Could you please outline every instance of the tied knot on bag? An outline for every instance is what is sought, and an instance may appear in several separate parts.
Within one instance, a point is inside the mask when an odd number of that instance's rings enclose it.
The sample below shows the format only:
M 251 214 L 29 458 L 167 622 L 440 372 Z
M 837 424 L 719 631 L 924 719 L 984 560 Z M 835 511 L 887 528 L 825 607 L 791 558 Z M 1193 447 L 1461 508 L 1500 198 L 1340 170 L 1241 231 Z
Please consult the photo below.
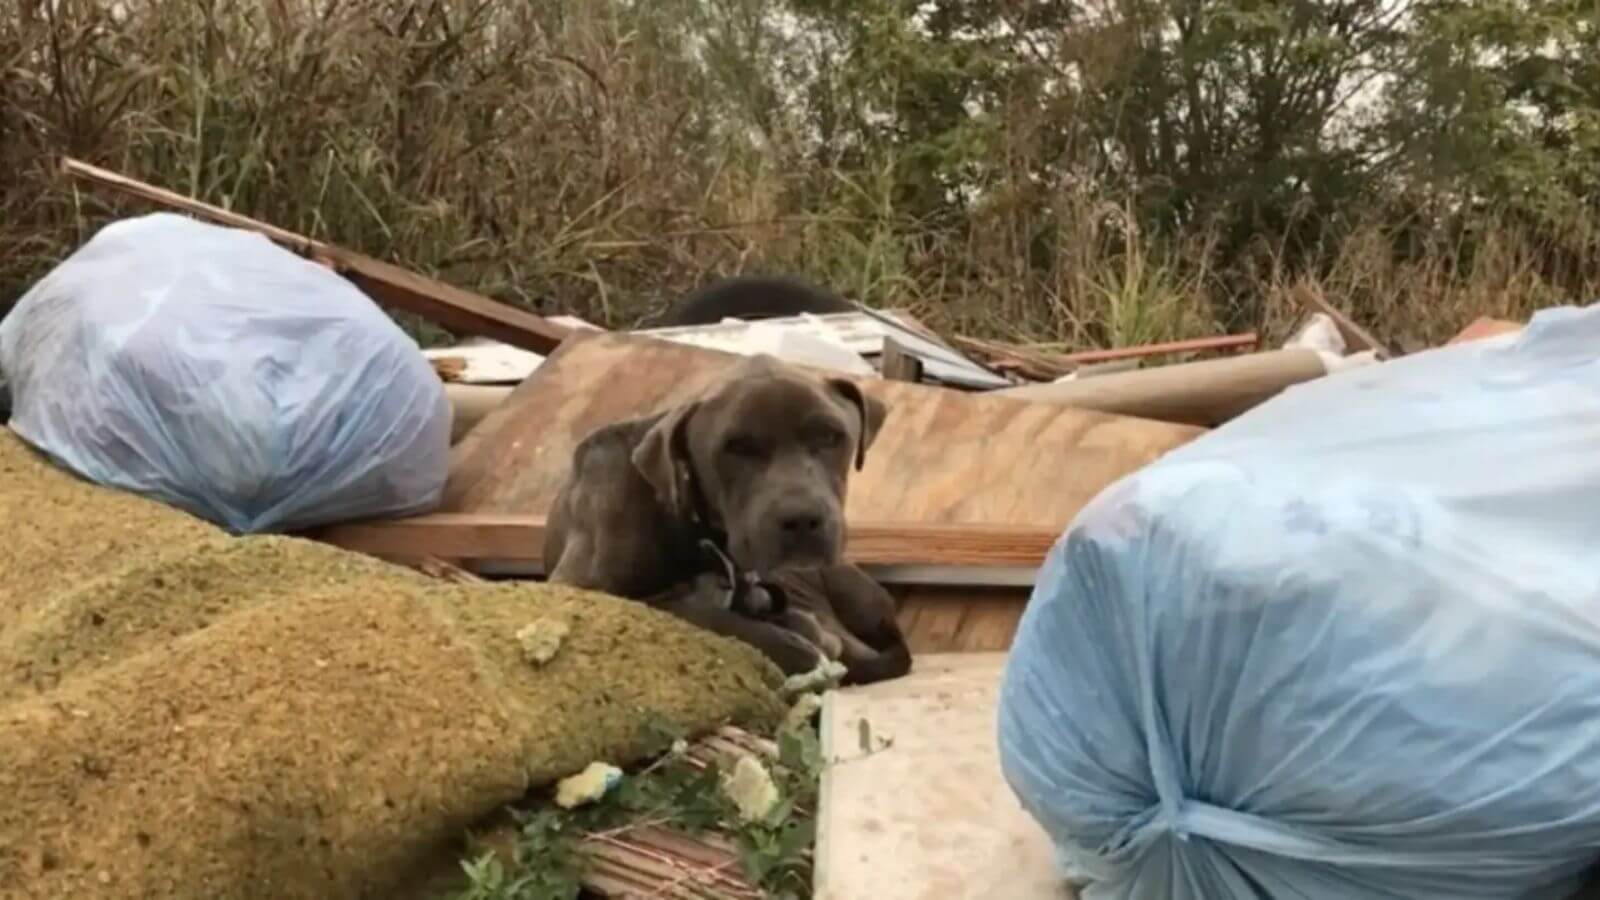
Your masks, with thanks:
M 1107 857 L 1113 865 L 1131 864 L 1162 836 L 1171 835 L 1186 844 L 1196 837 L 1219 844 L 1312 863 L 1379 870 L 1428 872 L 1448 868 L 1479 871 L 1483 877 L 1493 877 L 1530 868 L 1524 860 L 1494 859 L 1474 851 L 1426 851 L 1358 844 L 1329 837 L 1262 815 L 1235 810 L 1172 793 L 1139 814 L 1122 832 Z

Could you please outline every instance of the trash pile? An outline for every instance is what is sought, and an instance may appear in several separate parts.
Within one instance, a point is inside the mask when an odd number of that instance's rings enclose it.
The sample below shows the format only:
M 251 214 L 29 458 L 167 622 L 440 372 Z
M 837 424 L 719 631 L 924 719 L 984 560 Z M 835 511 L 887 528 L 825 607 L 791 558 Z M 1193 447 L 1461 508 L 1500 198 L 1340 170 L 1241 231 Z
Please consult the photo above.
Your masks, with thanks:
M 936 334 L 906 311 L 870 309 L 788 281 L 762 315 L 761 280 L 735 280 L 690 297 L 657 326 L 618 334 L 571 317 L 539 317 L 362 256 L 69 161 L 67 173 L 177 210 L 113 222 L 34 286 L 0 327 L 0 520 L 0 814 L 0 896 L 394 896 L 485 818 L 545 787 L 575 810 L 639 788 L 625 768 L 646 754 L 646 723 L 666 719 L 693 736 L 762 748 L 731 766 L 724 787 L 752 821 L 800 816 L 768 771 L 787 771 L 773 742 L 727 728 L 810 722 L 840 671 L 829 663 L 789 685 L 758 652 L 627 600 L 542 585 L 545 521 L 576 444 L 600 426 L 661 410 L 750 354 L 770 354 L 847 381 L 891 410 L 849 486 L 846 561 L 892 593 L 890 613 L 913 653 L 1009 651 L 997 736 L 1006 782 L 1052 839 L 1068 876 L 1086 898 L 1557 897 L 1577 886 L 1600 839 L 1600 803 L 1586 787 L 1600 772 L 1600 619 L 1588 604 L 1600 574 L 1586 560 L 1596 497 L 1600 310 L 1549 310 L 1527 326 L 1480 319 L 1449 347 L 1401 356 L 1314 294 L 1302 328 L 1280 348 L 1247 334 L 1096 351 Z M 599 895 L 755 897 L 754 879 L 727 876 L 741 848 L 654 825 L 582 835 L 592 866 L 581 883 Z M 422 315 L 467 339 L 424 352 L 382 309 Z M 683 887 L 683 860 L 699 857 L 702 879 Z
M 241 534 L 286 531 L 354 517 L 414 514 L 435 507 L 448 471 L 450 408 L 441 383 L 409 337 L 349 281 L 250 232 L 207 225 L 184 216 L 160 213 L 111 223 L 25 293 L 0 326 L 0 365 L 15 401 L 11 429 L 69 469 L 95 482 L 154 497 Z
M 1600 649 L 1599 564 L 1592 550 L 1600 536 L 1600 407 L 1600 307 L 1540 312 L 1520 335 L 1463 344 L 1300 385 L 1107 489 L 1079 514 L 1046 561 L 1010 656 L 999 712 L 1002 769 L 1025 807 L 1046 827 L 1085 898 L 1566 898 L 1583 883 L 1600 842 Z

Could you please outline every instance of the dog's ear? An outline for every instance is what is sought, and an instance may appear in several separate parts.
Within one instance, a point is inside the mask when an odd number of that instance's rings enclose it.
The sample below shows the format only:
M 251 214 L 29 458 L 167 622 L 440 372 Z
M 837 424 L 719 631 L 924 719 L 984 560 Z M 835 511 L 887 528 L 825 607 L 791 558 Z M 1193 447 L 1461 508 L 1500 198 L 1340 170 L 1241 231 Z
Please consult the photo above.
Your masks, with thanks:
M 632 463 L 654 490 L 659 501 L 676 514 L 682 515 L 692 511 L 692 491 L 693 467 L 687 442 L 688 424 L 699 406 L 697 401 L 674 408 L 648 430 L 630 455 Z
M 860 437 L 856 447 L 855 467 L 858 471 L 862 469 L 866 452 L 876 438 L 888 414 L 888 407 L 880 400 L 863 392 L 854 381 L 842 378 L 834 378 L 827 381 L 828 389 L 853 406 L 859 416 L 860 426 Z

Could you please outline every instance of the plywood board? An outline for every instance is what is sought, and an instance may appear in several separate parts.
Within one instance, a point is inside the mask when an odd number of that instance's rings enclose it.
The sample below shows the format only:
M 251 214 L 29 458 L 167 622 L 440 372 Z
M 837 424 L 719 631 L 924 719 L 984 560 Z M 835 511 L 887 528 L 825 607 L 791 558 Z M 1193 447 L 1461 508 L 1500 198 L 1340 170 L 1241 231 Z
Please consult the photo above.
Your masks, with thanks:
M 824 701 L 822 733 L 824 759 L 816 852 L 814 900 L 990 900 L 1072 900 L 1076 895 L 1058 876 L 1048 836 L 1022 809 L 1002 777 L 998 762 L 995 719 L 1004 654 L 973 654 L 953 657 L 921 656 L 910 676 L 873 685 L 831 692 Z
M 889 588 L 898 601 L 898 623 L 914 655 L 933 654 L 1002 652 L 1010 648 L 1031 593 L 1030 588 L 901 586 L 893 585 Z
M 861 472 L 853 474 L 846 514 L 852 522 L 984 525 L 1060 530 L 1100 489 L 1202 433 L 1202 429 L 1033 402 L 862 377 L 858 383 L 889 405 L 890 415 Z M 622 334 L 574 335 L 465 438 L 457 450 L 441 510 L 447 512 L 545 514 L 579 440 L 601 425 L 655 411 L 688 397 L 738 361 L 734 355 Z

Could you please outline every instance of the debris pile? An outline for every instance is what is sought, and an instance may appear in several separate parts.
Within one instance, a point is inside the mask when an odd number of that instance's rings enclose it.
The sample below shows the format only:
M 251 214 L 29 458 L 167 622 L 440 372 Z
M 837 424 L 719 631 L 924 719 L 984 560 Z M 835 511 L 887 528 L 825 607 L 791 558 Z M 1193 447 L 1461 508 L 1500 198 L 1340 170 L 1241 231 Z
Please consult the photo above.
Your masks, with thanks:
M 1412 680 L 1326 695 L 1367 671 L 1312 646 L 1274 684 L 1216 695 L 1244 658 L 1212 658 L 1183 640 L 1281 639 L 1295 605 L 1280 575 L 1330 552 L 1313 541 L 1287 562 L 1266 530 L 1222 553 L 1240 510 L 1305 534 L 1411 541 L 1467 497 L 1485 534 L 1506 523 L 1506 498 L 1537 499 L 1540 474 L 1522 451 L 1481 457 L 1529 461 L 1529 472 L 1480 471 L 1473 486 L 1428 494 L 1453 423 L 1427 419 L 1461 398 L 1405 394 L 1404 375 L 1444 362 L 1395 352 L 1311 289 L 1298 293 L 1308 318 L 1287 344 L 1269 347 L 1256 332 L 1102 350 L 936 334 L 907 311 L 871 309 L 791 282 L 780 302 L 738 278 L 694 296 L 662 326 L 615 334 L 573 317 L 540 316 L 70 159 L 65 173 L 215 224 L 183 226 L 262 249 L 307 281 L 333 285 L 372 324 L 378 307 L 422 316 L 467 339 L 443 349 L 393 342 L 400 368 L 359 366 L 324 347 L 262 337 L 266 362 L 227 369 L 227 341 L 196 341 L 180 316 L 144 315 L 139 327 L 167 330 L 158 354 L 118 353 L 130 408 L 101 415 L 100 433 L 123 435 L 124 413 L 161 438 L 140 465 L 78 461 L 35 423 L 48 405 L 60 435 L 83 438 L 71 415 L 77 385 L 37 374 L 98 365 L 63 352 L 25 354 L 21 318 L 0 332 L 0 419 L 15 400 L 16 432 L 0 430 L 0 798 L 0 897 L 392 896 L 425 885 L 494 882 L 508 865 L 575 893 L 754 899 L 775 885 L 798 897 L 808 891 L 820 748 L 856 738 L 810 731 L 848 669 L 831 660 L 787 682 L 752 647 L 703 632 L 636 602 L 542 585 L 545 522 L 576 445 L 599 427 L 678 404 L 746 356 L 768 353 L 850 383 L 891 411 L 849 485 L 846 566 L 872 584 L 913 653 L 1005 651 L 1023 634 L 1001 747 L 1015 791 L 1071 860 L 1106 884 L 1142 884 L 1146 848 L 1174 846 L 1167 833 L 1249 836 L 1256 885 L 1283 874 L 1268 857 L 1287 840 L 1299 861 L 1330 854 L 1362 871 L 1348 880 L 1325 867 L 1294 884 L 1355 884 L 1377 870 L 1419 872 L 1433 863 L 1340 833 L 1313 840 L 1332 809 L 1362 827 L 1372 810 L 1312 779 L 1289 798 L 1322 797 L 1293 834 L 1226 808 L 1207 780 L 1235 765 L 1265 779 L 1283 777 L 1307 742 L 1281 692 L 1348 710 L 1450 670 L 1451 699 L 1476 713 L 1438 721 L 1417 701 L 1407 727 L 1428 742 L 1534 732 L 1592 758 L 1591 728 L 1486 717 L 1507 699 L 1445 665 L 1396 650 L 1391 668 Z M 314 491 L 326 461 L 361 459 L 404 420 L 419 409 L 430 454 L 407 457 L 306 518 L 209 515 L 244 538 L 208 523 L 200 497 L 220 472 L 289 473 Z M 1141 569 L 1159 553 L 1069 572 L 1061 561 L 1095 536 L 1124 544 L 1195 504 L 1179 491 L 1117 505 L 1189 462 L 1223 490 L 1209 528 L 1186 523 L 1197 548 L 1161 571 Z M 1451 890 L 1567 881 L 1595 835 L 1556 829 L 1543 850 L 1473 843 Z M 1476 587 L 1431 592 L 1506 615 L 1501 598 L 1563 571 L 1562 544 L 1528 520 L 1520 559 L 1454 548 L 1482 569 Z M 1277 573 L 1273 585 L 1234 584 L 1249 601 L 1193 610 L 1206 627 L 1105 660 L 1133 602 L 1199 603 L 1240 571 Z M 1582 349 L 1556 335 L 1587 315 L 1529 326 L 1480 318 L 1454 340 L 1450 365 L 1535 358 L 1547 346 L 1588 364 Z M 1217 702 L 1217 723 L 1255 722 L 1245 740 L 1150 757 L 1147 709 L 1181 709 L 1183 700 Z M 1306 435 L 1346 441 L 1388 491 L 1343 502 L 1268 486 L 1272 473 L 1297 472 L 1315 494 L 1343 468 L 1300 469 L 1321 448 Z M 1592 810 L 1568 808 L 1546 758 L 1523 747 L 1499 770 L 1572 827 L 1590 827 Z M 1482 803 L 1493 819 L 1452 819 L 1446 791 L 1432 789 L 1413 821 L 1458 822 L 1474 834 L 1534 833 L 1539 809 Z M 1403 796 L 1392 776 L 1438 760 L 1396 739 L 1371 752 L 1359 760 L 1372 796 Z M 197 381 L 166 405 L 149 357 L 182 373 L 192 354 L 238 377 L 224 403 Z M 1507 440 L 1538 451 L 1540 414 L 1580 420 L 1567 395 L 1528 395 L 1525 406 L 1477 423 L 1528 421 Z M 1081 703 L 1115 704 L 1135 694 L 1103 690 L 1162 652 L 1174 658 L 1134 681 L 1163 695 L 1143 707 L 1083 718 Z M 339 383 L 340 403 L 287 399 L 272 388 L 305 371 L 307 353 Z M 1582 618 L 1578 595 L 1537 624 L 1479 631 L 1500 641 Z M 120 306 L 100 302 L 80 327 L 121 349 Z M 1457 651 L 1470 616 L 1438 615 L 1423 649 Z M 861 715 L 858 756 L 890 767 L 892 743 Z M 1074 766 L 1074 749 L 1119 742 L 1112 771 Z M 497 847 L 456 869 L 454 840 L 471 828 Z M 272 509 L 273 479 L 237 476 L 232 493 Z M 242 425 L 246 405 L 281 424 L 321 403 L 321 418 L 272 430 Z M 938 765 L 937 733 L 906 722 L 920 765 Z M 1293 578 L 1334 593 L 1379 571 Z M 1159 808 L 1094 793 L 1145 781 Z M 1322 771 L 1348 771 L 1356 739 L 1328 747 Z M 1383 403 L 1398 431 L 1380 434 L 1364 410 Z M 1364 445 L 1421 436 L 1429 452 Z M 1289 742 L 1265 765 L 1244 746 Z M 1552 704 L 1564 688 L 1523 672 Z M 1390 588 L 1419 566 L 1389 560 Z M 83 278 L 58 275 L 40 305 Z M 677 730 L 665 746 L 648 733 L 663 720 Z M 1457 844 L 1419 832 L 1423 852 Z M 998 811 L 992 785 L 970 808 Z M 1231 475 L 1262 453 L 1247 486 Z M 516 807 L 517 826 L 492 824 L 507 805 Z M 1581 530 L 1582 516 L 1567 510 L 1551 519 Z M 1592 478 L 1543 493 L 1579 495 Z M 1366 600 L 1396 609 L 1376 583 Z M 1183 586 L 1160 580 L 1197 566 Z M 423 386 L 401 391 L 394 371 Z
M 1000 763 L 1019 800 L 1050 834 L 1072 880 L 1110 898 L 1157 896 L 1186 900 L 1231 896 L 1569 897 L 1594 864 L 1600 802 L 1587 787 L 1600 777 L 1600 610 L 1596 608 L 1595 510 L 1600 508 L 1600 423 L 1592 400 L 1600 390 L 1600 308 L 1543 310 L 1521 333 L 1409 356 L 1301 386 L 1164 457 L 1104 492 L 1080 513 L 1048 557 L 1008 662 L 999 708 Z
M 0 363 L 15 403 L 10 428 L 70 470 L 93 481 L 159 499 L 237 533 L 275 533 L 359 517 L 416 514 L 435 507 L 448 472 L 450 407 L 442 385 L 407 335 L 349 281 L 248 231 L 218 227 L 162 211 L 109 223 L 26 292 L 0 324 Z

